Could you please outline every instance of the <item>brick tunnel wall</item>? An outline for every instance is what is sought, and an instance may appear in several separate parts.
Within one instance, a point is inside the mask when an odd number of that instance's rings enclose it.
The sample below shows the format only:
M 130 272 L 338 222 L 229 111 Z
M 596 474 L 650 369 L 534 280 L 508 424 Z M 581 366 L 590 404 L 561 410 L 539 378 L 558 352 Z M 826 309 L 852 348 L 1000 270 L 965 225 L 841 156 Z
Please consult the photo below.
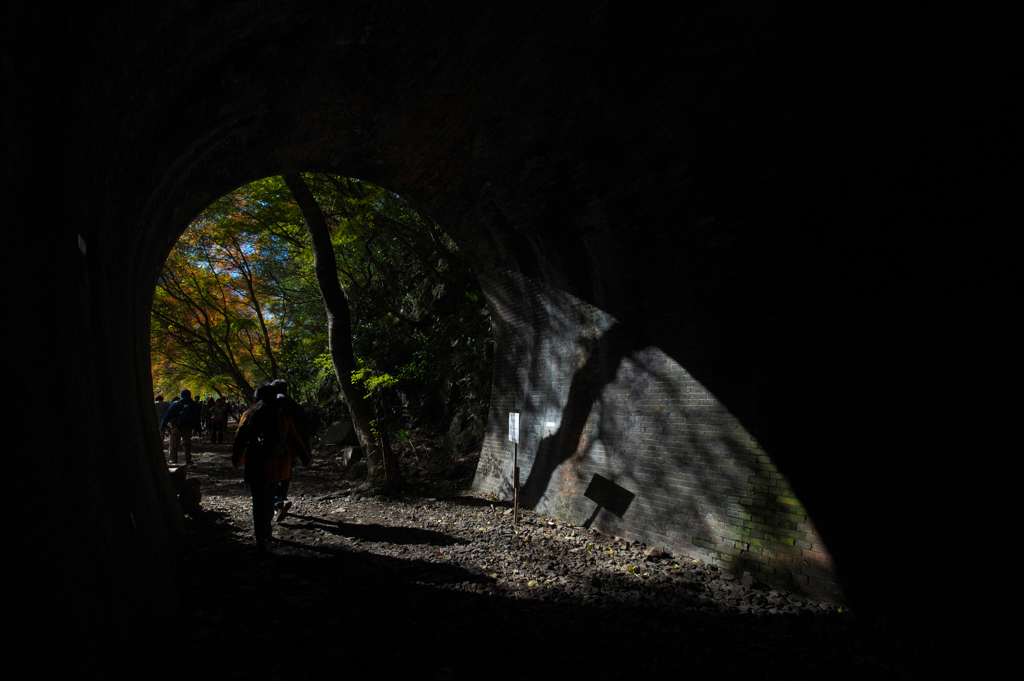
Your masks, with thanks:
M 842 574 L 843 594 L 859 607 L 924 622 L 972 622 L 991 605 L 978 599 L 938 604 L 948 554 L 978 551 L 978 527 L 1011 516 L 991 507 L 990 479 L 1013 448 L 981 446 L 978 434 L 1001 428 L 986 381 L 1008 373 L 991 320 L 1012 318 L 1012 304 L 989 316 L 981 308 L 1012 287 L 996 282 L 1007 224 L 998 202 L 1019 193 L 1015 88 L 1020 62 L 999 52 L 1017 44 L 1014 22 L 942 8 L 924 17 L 909 7 L 875 15 L 837 5 L 828 12 L 688 2 L 661 16 L 616 3 L 496 3 L 475 14 L 458 3 L 372 3 L 197 3 L 15 4 L 3 25 L 5 173 L 10 318 L 29 331 L 10 334 L 15 409 L 9 450 L 22 458 L 30 482 L 52 484 L 44 508 L 32 506 L 34 528 L 2 549 L 27 577 L 10 606 L 29 651 L 40 637 L 78 643 L 90 656 L 79 668 L 124 660 L 126 649 L 161 658 L 177 627 L 175 594 L 164 587 L 176 577 L 181 526 L 154 431 L 148 345 L 149 301 L 162 261 L 189 221 L 216 197 L 250 180 L 291 170 L 337 172 L 375 182 L 406 196 L 448 228 L 473 260 L 495 313 L 498 360 L 491 422 L 477 486 L 507 495 L 507 411 L 525 413 L 524 498 L 540 510 L 587 523 L 602 498 L 595 526 L 783 580 L 829 590 L 829 574 Z M 826 540 L 837 571 L 815 568 L 815 531 Z M 782 513 L 795 497 L 816 523 L 813 529 Z M 895 563 L 905 580 L 877 567 Z M 95 629 L 97 611 L 114 627 Z M 798 497 L 786 496 L 780 470 Z
M 658 348 L 631 343 L 630 330 L 608 314 L 564 292 L 512 272 L 493 272 L 480 278 L 491 305 L 496 346 L 494 379 L 487 434 L 473 489 L 512 499 L 513 444 L 508 439 L 508 413 L 520 412 L 519 460 L 522 503 L 540 513 L 669 550 L 674 555 L 711 562 L 727 570 L 828 600 L 843 600 L 833 560 L 792 487 L 755 438 L 721 402 L 687 370 Z

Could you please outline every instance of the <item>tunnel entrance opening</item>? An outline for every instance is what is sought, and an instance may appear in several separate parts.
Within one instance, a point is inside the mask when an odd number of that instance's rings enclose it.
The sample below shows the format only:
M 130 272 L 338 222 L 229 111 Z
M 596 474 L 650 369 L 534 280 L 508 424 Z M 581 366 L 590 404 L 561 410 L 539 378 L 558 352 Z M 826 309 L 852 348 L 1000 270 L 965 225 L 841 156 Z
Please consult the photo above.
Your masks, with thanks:
M 359 179 L 317 172 L 301 179 L 315 204 L 301 207 L 285 178 L 276 175 L 249 183 L 217 199 L 193 221 L 172 250 L 157 281 L 151 316 L 151 354 L 154 391 L 171 397 L 187 387 L 198 400 L 225 397 L 239 405 L 237 413 L 253 402 L 258 385 L 285 378 L 293 397 L 306 406 L 315 447 L 335 421 L 358 425 L 359 409 L 367 410 L 372 445 L 395 453 L 412 472 L 443 457 L 468 485 L 482 444 L 490 394 L 491 348 L 489 311 L 473 271 L 462 251 L 440 225 L 399 195 Z M 319 279 L 309 209 L 323 218 L 329 242 L 332 275 L 342 285 L 348 328 L 331 327 L 335 314 L 325 308 L 324 281 Z M 361 457 L 341 451 L 336 436 L 329 439 L 319 455 L 348 466 Z M 352 341 L 345 352 L 356 362 L 352 369 L 336 365 L 330 334 Z M 366 446 L 356 427 L 344 443 Z M 360 397 L 352 399 L 341 379 L 361 389 Z M 379 475 L 367 468 L 367 482 L 380 485 Z

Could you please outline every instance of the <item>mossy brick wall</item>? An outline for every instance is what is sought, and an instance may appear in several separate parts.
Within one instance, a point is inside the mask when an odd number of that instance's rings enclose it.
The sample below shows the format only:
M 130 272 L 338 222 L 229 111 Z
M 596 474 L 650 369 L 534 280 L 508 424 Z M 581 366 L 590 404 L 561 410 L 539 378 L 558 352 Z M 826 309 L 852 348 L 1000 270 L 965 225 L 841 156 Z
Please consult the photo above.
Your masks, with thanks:
M 695 376 L 658 348 L 635 342 L 627 325 L 573 296 L 517 274 L 491 272 L 481 278 L 492 309 L 496 347 L 496 365 L 487 436 L 473 489 L 512 499 L 513 444 L 508 439 L 508 412 L 520 412 L 521 430 L 518 450 L 522 503 L 544 514 L 665 549 L 672 554 L 710 562 L 728 570 L 829 600 L 843 600 L 832 558 L 792 487 L 755 438 Z M 610 480 L 620 497 L 601 504 L 600 479 Z M 586 494 L 596 478 L 597 490 Z

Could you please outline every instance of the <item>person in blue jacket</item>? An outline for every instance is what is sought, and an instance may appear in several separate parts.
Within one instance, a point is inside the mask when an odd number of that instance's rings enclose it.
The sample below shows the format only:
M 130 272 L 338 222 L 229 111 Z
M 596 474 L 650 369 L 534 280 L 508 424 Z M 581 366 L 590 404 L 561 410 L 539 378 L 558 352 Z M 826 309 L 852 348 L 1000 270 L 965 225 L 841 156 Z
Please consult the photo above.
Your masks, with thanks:
M 185 464 L 192 464 L 191 445 L 192 431 L 198 426 L 201 410 L 200 406 L 192 399 L 190 391 L 186 389 L 181 391 L 181 399 L 174 401 L 168 409 L 160 425 L 161 429 L 169 425 L 170 429 L 169 461 L 173 464 L 178 463 L 178 454 L 179 446 L 184 449 Z

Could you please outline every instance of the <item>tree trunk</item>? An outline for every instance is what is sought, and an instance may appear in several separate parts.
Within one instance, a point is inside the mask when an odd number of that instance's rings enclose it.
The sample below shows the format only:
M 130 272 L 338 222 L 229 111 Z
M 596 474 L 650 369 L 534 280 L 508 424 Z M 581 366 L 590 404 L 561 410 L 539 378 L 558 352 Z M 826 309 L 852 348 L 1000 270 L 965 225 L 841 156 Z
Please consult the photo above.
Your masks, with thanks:
M 374 415 L 363 386 L 352 381 L 352 372 L 357 369 L 352 347 L 349 307 L 337 277 L 337 265 L 325 217 L 307 185 L 297 172 L 284 175 L 284 180 L 298 204 L 311 239 L 314 257 L 314 270 L 324 303 L 328 321 L 329 349 L 336 376 L 350 409 L 353 427 L 366 455 L 369 481 L 374 484 L 379 469 L 383 466 L 385 492 L 395 492 L 404 487 L 398 463 L 382 431 L 378 439 L 372 432 Z

